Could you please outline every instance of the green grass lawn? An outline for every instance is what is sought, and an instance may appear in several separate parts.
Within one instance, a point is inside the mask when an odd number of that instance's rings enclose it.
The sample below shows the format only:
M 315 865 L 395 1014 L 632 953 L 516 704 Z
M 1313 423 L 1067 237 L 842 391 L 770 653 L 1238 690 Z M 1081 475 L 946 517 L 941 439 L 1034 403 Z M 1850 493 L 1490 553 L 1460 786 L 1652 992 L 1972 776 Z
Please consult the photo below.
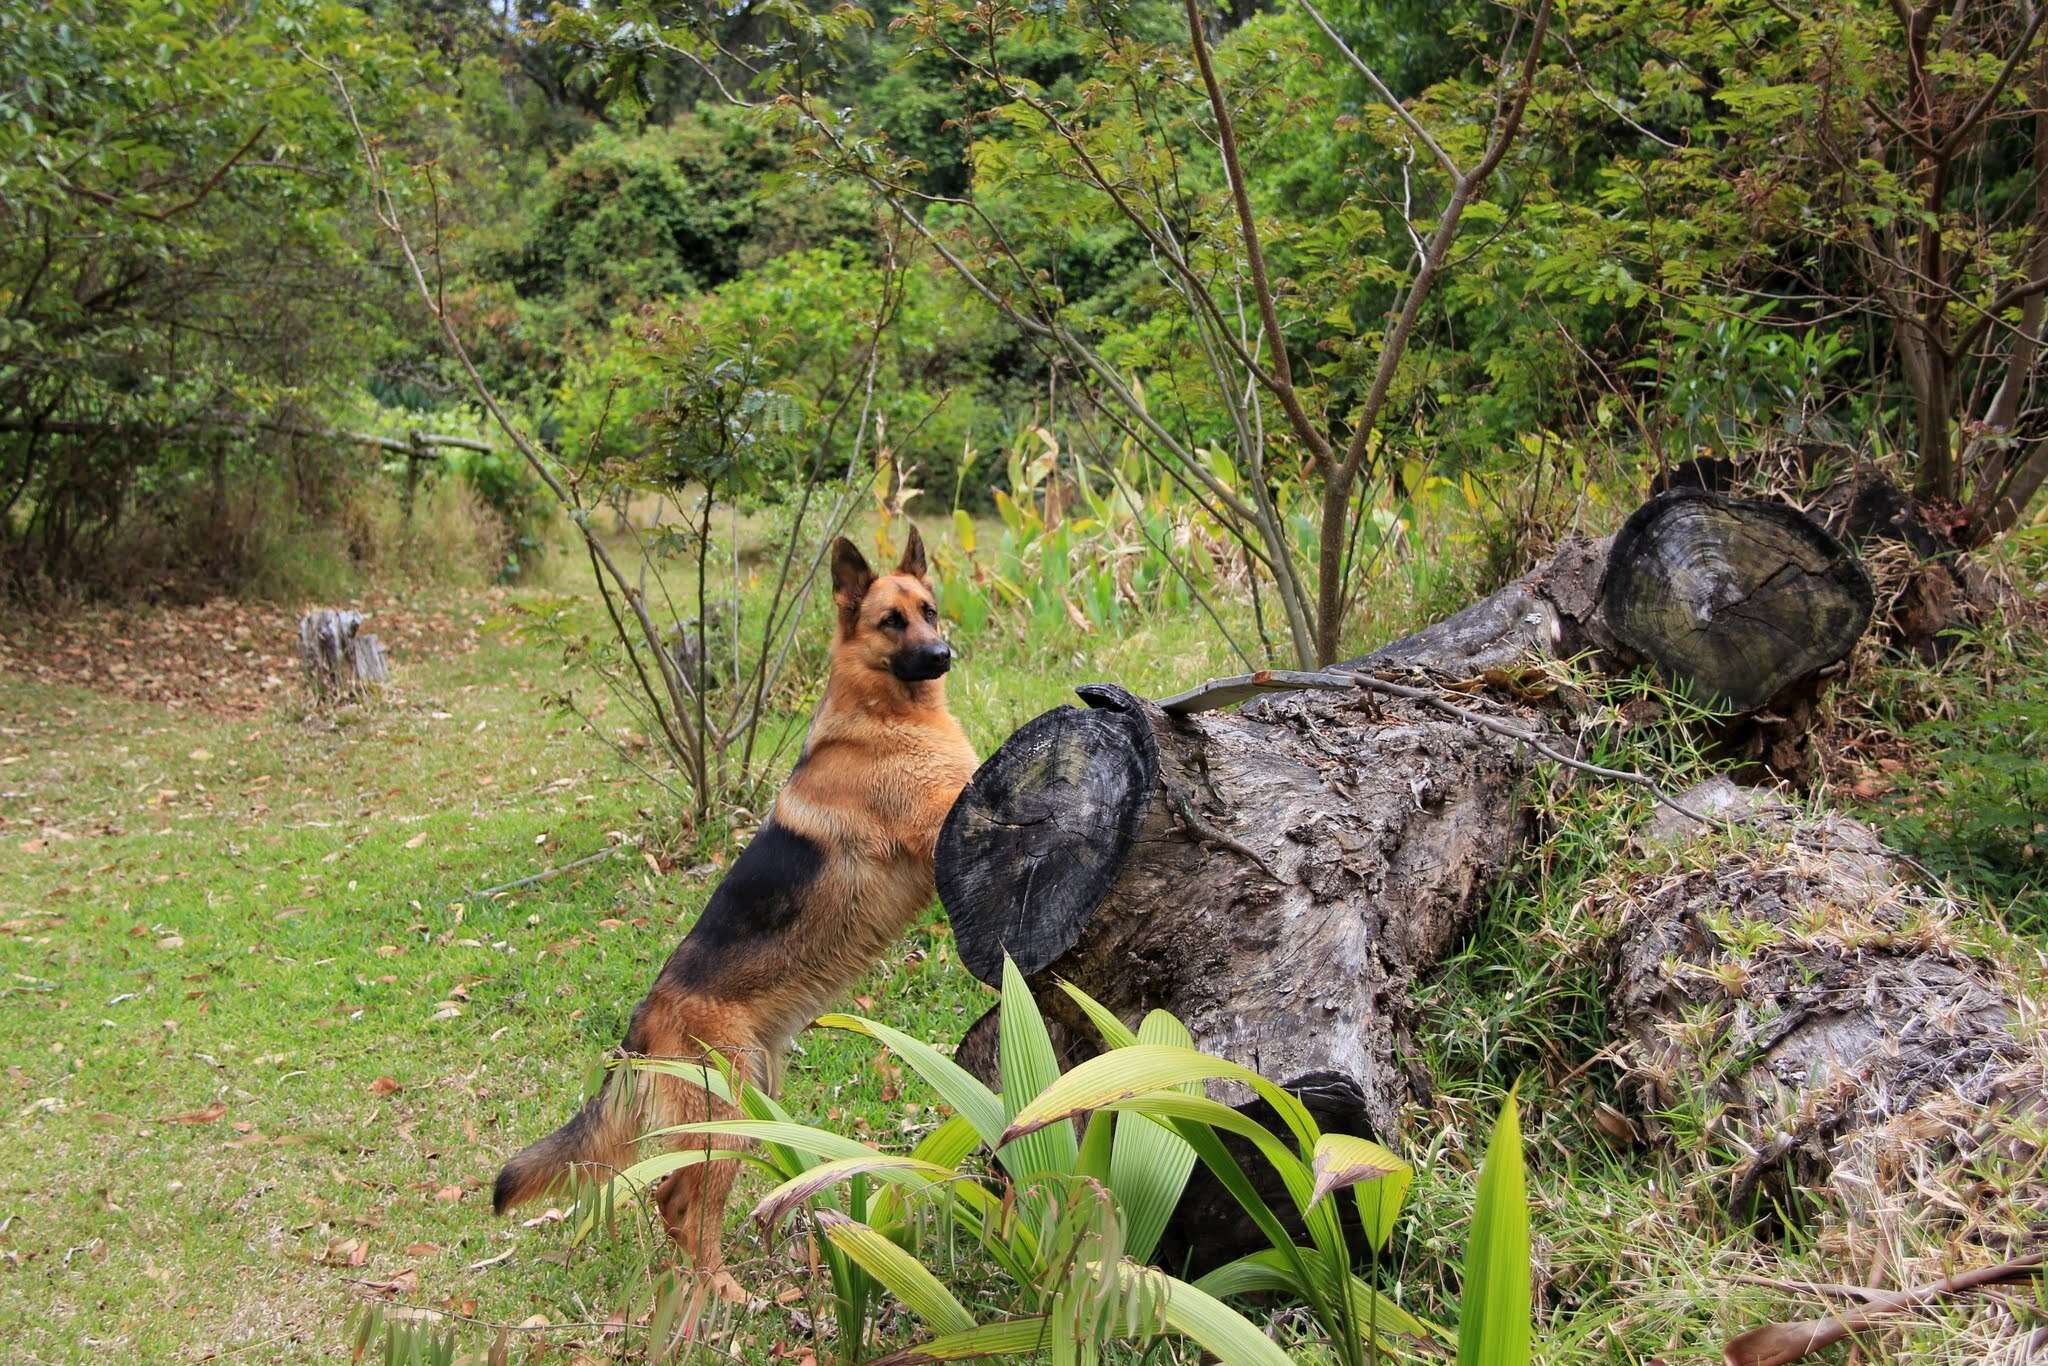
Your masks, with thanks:
M 717 877 L 678 830 L 668 798 L 543 697 L 572 683 L 557 646 L 499 595 L 446 604 L 471 641 L 427 638 L 397 659 L 398 685 L 387 701 L 319 716 L 292 687 L 260 715 L 239 720 L 0 673 L 0 982 L 0 1063 L 6 1071 L 0 1166 L 0 1336 L 13 1360 L 300 1359 L 339 1351 L 348 1307 L 394 1281 L 399 1299 L 502 1322 L 601 1323 L 646 1281 L 661 1248 L 637 1234 L 571 1252 L 553 1231 L 491 1216 L 488 1185 L 503 1157 L 562 1121 Z M 1054 658 L 1023 645 L 965 651 L 951 688 L 954 708 L 984 752 L 1029 716 L 1069 698 L 1076 672 L 1164 690 L 1225 664 L 1190 622 L 1070 645 Z M 792 1061 L 784 1094 L 793 1109 L 883 1140 L 929 1124 L 929 1110 L 853 1040 L 812 1032 Z M 854 992 L 864 1009 L 932 1040 L 955 1039 L 991 995 L 958 967 L 936 910 Z M 650 846 L 487 900 L 470 893 L 597 852 L 621 836 Z M 742 1242 L 754 1291 L 767 1297 L 805 1280 L 791 1252 L 770 1263 Z M 750 1322 L 747 1343 L 766 1351 L 798 1323 L 781 1307 Z M 525 1335 L 552 1346 L 602 1352 L 608 1339 L 587 1329 Z

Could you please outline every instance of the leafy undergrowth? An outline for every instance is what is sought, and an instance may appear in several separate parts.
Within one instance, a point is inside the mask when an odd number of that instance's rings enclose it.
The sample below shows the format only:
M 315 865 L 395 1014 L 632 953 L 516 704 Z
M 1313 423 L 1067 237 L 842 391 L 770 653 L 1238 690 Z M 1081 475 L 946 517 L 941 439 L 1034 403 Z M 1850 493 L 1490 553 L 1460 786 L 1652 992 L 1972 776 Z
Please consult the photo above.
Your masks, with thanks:
M 2009 634 L 1985 631 L 1962 636 L 1939 666 L 1899 663 L 1881 672 L 1845 747 L 1839 793 L 1887 829 L 1891 843 L 1965 894 L 1981 899 L 2015 929 L 2048 937 L 2048 673 L 2039 666 L 2048 640 L 2033 629 Z

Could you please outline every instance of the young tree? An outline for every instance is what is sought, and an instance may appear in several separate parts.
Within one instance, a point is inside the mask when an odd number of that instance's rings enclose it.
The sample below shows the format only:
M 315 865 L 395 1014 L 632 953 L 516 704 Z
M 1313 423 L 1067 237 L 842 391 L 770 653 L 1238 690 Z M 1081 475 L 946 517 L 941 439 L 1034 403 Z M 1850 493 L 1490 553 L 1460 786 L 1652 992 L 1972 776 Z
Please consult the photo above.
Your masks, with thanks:
M 1361 561 L 1364 494 L 1403 357 L 1471 206 L 1493 190 L 1538 83 L 1552 11 L 1548 0 L 1513 20 L 1486 77 L 1447 98 L 1433 131 L 1304 3 L 1331 46 L 1312 48 L 1307 21 L 1251 22 L 1221 51 L 1212 44 L 1219 17 L 1194 0 L 1093 14 L 1068 34 L 1080 57 L 1076 71 L 1044 71 L 1030 59 L 1053 25 L 1035 8 L 1005 0 L 921 0 L 898 20 L 907 59 L 943 64 L 961 92 L 960 123 L 974 132 L 972 187 L 957 196 L 927 190 L 921 168 L 829 99 L 833 52 L 868 16 L 850 5 L 820 13 L 780 6 L 783 28 L 773 43 L 739 41 L 710 21 L 675 22 L 657 7 L 634 8 L 630 23 L 560 11 L 555 34 L 592 52 L 619 84 L 645 63 L 683 59 L 717 82 L 726 96 L 793 118 L 828 176 L 864 183 L 1036 349 L 1083 415 L 1082 440 L 1097 426 L 1146 450 L 1241 545 L 1276 589 L 1294 659 L 1305 666 L 1338 658 Z M 1331 48 L 1367 81 L 1395 130 L 1382 163 L 1402 192 L 1366 175 L 1337 190 L 1337 208 L 1318 223 L 1258 197 L 1248 166 L 1265 141 L 1334 131 L 1328 104 L 1297 98 L 1286 78 L 1297 63 L 1326 60 Z M 1150 268 L 1111 328 L 1100 299 L 1079 300 L 1068 282 L 1093 249 L 1143 260 Z

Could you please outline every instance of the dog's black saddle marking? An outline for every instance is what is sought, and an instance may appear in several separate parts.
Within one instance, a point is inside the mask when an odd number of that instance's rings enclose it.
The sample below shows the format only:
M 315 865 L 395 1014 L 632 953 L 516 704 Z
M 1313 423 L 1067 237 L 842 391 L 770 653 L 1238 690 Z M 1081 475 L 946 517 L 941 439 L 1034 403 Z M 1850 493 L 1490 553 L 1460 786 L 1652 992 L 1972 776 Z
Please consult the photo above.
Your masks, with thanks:
M 749 945 L 787 932 L 800 917 L 806 897 L 826 867 L 826 851 L 816 841 L 781 826 L 771 817 L 759 830 L 715 890 L 700 917 L 670 957 L 662 973 L 676 985 L 701 990 L 731 970 L 733 953 L 744 951 Z

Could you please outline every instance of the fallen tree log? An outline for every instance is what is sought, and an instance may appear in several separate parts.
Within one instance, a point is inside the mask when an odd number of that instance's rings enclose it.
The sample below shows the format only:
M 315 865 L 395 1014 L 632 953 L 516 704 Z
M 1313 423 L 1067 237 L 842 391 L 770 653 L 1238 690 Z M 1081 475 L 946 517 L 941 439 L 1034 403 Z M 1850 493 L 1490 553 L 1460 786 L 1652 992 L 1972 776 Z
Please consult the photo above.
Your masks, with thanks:
M 1685 1154 L 1743 1213 L 1783 1211 L 1798 1219 L 1814 1208 L 1832 1262 L 1854 1268 L 1863 1284 L 1906 1285 L 2029 1251 L 2048 1230 L 2048 1154 L 2041 1143 L 2048 1112 L 2048 1024 L 2020 986 L 2009 945 L 1995 954 L 1959 907 L 1923 883 L 1866 825 L 1838 814 L 1815 815 L 1718 778 L 1685 795 L 1691 804 L 1740 829 L 1708 830 L 1676 813 L 1659 813 L 1644 839 L 1653 861 L 1607 884 L 1591 902 L 1595 918 L 1613 925 L 1606 999 L 1626 1082 L 1653 1137 L 1678 1113 L 1697 1135 Z
M 1006 953 L 1033 982 L 1071 1061 L 1085 1054 L 1090 1036 L 1051 982 L 1069 979 L 1128 1019 L 1161 1007 L 1185 1021 L 1199 1046 L 1261 1071 L 1300 1095 L 1329 1128 L 1390 1135 L 1416 1082 L 1403 1058 L 1412 984 L 1469 932 L 1480 900 L 1509 867 L 1523 840 L 1522 784 L 1532 753 L 1416 697 L 1385 698 L 1342 677 L 1359 674 L 1464 689 L 1457 706 L 1512 731 L 1545 732 L 1561 710 L 1527 665 L 1593 650 L 1611 668 L 1649 658 L 1670 680 L 1739 710 L 1814 691 L 1869 622 L 1870 585 L 1848 553 L 1794 511 L 1690 488 L 1653 498 L 1611 542 L 1569 541 L 1523 579 L 1453 618 L 1313 679 L 1258 674 L 1153 703 L 1106 684 L 1079 689 L 1086 707 L 1053 710 L 1023 727 L 984 763 L 950 814 L 937 845 L 937 881 L 964 965 L 993 985 Z M 994 1013 L 962 1040 L 962 1063 L 993 1075 Z M 1278 687 L 1233 714 L 1209 710 Z M 1219 1100 L 1248 1104 L 1240 1088 L 1216 1086 Z

